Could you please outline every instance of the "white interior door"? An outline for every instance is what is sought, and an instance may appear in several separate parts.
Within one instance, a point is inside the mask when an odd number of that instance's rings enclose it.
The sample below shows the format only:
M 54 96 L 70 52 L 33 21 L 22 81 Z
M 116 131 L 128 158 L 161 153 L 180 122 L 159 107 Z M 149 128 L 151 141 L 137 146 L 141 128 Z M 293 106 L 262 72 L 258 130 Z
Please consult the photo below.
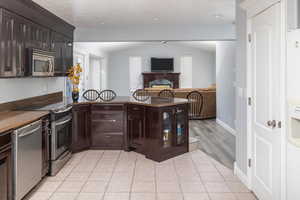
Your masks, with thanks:
M 135 90 L 144 88 L 143 87 L 142 76 L 142 57 L 129 57 L 129 71 L 130 89 L 130 93 L 132 94 Z
M 281 152 L 281 130 L 279 127 L 279 122 L 281 119 L 281 104 L 280 100 L 281 94 L 280 88 L 281 82 L 280 76 L 281 60 L 281 15 L 280 2 L 271 7 L 251 19 L 252 39 L 252 55 L 251 60 L 252 66 L 252 93 L 253 97 L 252 116 L 252 140 L 253 158 L 252 184 L 253 190 L 260 200 L 280 200 L 281 182 L 280 178 Z
M 180 74 L 181 78 L 180 77 L 181 82 L 180 84 L 181 88 L 193 88 L 193 84 L 192 86 L 193 81 L 192 76 L 193 78 L 193 61 L 192 56 L 185 56 L 181 57 L 181 76 Z

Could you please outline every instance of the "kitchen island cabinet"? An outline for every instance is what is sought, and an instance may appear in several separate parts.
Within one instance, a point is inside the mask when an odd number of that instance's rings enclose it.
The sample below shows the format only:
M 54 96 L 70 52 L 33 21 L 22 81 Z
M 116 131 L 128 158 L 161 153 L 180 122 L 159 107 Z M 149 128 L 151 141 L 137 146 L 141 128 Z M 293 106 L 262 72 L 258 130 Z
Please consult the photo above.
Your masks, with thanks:
M 148 158 L 160 162 L 165 160 L 188 152 L 188 140 L 189 136 L 188 121 L 188 103 L 186 99 L 167 98 L 151 97 L 145 101 L 139 101 L 130 97 L 118 97 L 110 101 L 90 101 L 82 100 L 73 105 L 73 152 L 89 149 L 98 149 L 123 150 L 128 151 L 133 150 L 143 154 Z
M 81 104 L 83 105 L 77 105 L 73 107 L 73 116 L 72 137 L 72 142 L 71 147 L 73 152 L 77 152 L 90 148 L 90 105 L 86 104 Z
M 124 149 L 124 110 L 124 104 L 112 104 L 110 105 L 96 104 L 91 106 L 91 145 L 91 149 L 108 149 L 113 150 Z

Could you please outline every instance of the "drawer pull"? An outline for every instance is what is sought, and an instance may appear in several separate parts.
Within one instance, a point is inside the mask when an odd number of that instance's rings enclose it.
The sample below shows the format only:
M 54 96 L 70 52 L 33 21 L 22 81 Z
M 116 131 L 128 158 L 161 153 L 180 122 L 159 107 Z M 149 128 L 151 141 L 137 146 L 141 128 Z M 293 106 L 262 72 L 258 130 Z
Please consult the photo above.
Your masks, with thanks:
M 116 120 L 92 120 L 95 122 L 110 122 L 114 123 L 118 121 Z

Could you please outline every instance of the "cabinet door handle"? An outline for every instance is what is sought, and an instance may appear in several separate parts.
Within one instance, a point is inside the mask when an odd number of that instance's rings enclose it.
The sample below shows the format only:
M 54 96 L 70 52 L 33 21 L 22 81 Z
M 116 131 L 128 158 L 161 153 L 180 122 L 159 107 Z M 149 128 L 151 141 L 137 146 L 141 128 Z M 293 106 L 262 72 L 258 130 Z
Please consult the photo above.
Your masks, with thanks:
M 114 123 L 118 121 L 116 120 L 92 120 L 95 122 L 113 122 Z

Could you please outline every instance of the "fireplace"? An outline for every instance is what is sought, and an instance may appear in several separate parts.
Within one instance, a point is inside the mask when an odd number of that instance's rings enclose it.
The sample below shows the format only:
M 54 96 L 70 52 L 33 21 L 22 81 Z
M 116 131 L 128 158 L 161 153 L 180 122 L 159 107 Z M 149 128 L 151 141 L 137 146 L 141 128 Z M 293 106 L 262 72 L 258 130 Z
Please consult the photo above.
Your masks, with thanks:
M 143 78 L 144 88 L 159 87 L 164 87 L 175 88 L 173 89 L 179 88 L 179 79 L 180 73 L 143 73 Z
M 173 88 L 173 83 L 170 81 L 166 79 L 159 79 L 152 81 L 149 83 L 149 87 L 152 88 L 158 88 L 162 87 L 167 88 Z

